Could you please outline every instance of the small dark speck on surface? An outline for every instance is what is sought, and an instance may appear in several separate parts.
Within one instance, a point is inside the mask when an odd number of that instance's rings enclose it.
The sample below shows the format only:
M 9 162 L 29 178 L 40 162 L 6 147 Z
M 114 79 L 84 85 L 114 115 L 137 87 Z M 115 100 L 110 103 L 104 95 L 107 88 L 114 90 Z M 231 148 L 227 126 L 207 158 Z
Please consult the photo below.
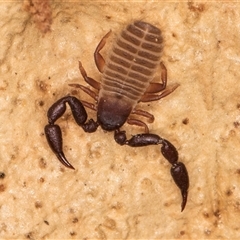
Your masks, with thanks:
M 40 183 L 44 183 L 45 179 L 42 177 L 40 177 L 39 180 Z
M 38 80 L 37 82 L 37 86 L 40 91 L 45 92 L 47 91 L 47 84 L 43 81 L 42 80 Z
M 229 196 L 231 196 L 233 193 L 233 191 L 229 189 L 229 190 L 226 191 L 226 195 Z
M 236 122 L 233 122 L 234 127 L 237 128 L 240 126 L 240 123 L 238 121 L 234 121 Z
M 187 118 L 186 118 L 182 120 L 182 123 L 186 125 L 189 123 L 189 119 Z
M 218 217 L 219 219 L 220 215 L 220 210 L 216 210 L 214 213 L 214 216 Z
M 26 238 L 31 239 L 31 240 L 35 239 L 34 236 L 33 232 L 30 232 L 26 234 Z
M 35 204 L 35 208 L 38 208 L 36 209 L 41 208 L 42 208 L 42 203 L 38 201 L 36 201 Z
M 203 215 L 205 218 L 209 218 L 210 217 L 209 214 L 210 213 L 204 212 Z
M 45 220 L 44 219 L 44 223 L 47 225 L 49 225 L 49 222 Z
M 5 174 L 4 172 L 0 172 L 0 179 L 4 179 L 6 175 Z
M 71 230 L 70 235 L 73 236 L 77 235 L 77 233 L 73 231 L 72 232 Z
M 39 106 L 43 106 L 44 105 L 44 101 L 40 100 L 39 102 Z
M 75 223 L 79 222 L 78 221 L 78 218 L 74 217 L 76 218 L 73 218 L 72 222 Z
M 47 163 L 44 158 L 40 158 L 39 162 L 39 166 L 41 169 L 45 169 L 47 167 Z
M 182 230 L 181 232 L 180 230 L 180 235 L 184 235 L 185 233 L 186 232 Z

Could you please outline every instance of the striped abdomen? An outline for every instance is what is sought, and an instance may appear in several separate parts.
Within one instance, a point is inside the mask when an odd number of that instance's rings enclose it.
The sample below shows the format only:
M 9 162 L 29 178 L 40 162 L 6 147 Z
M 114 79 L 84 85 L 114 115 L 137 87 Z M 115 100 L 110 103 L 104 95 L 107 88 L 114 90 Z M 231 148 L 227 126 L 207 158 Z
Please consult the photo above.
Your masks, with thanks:
M 105 111 L 107 115 L 103 118 L 105 119 L 110 117 L 110 110 L 112 115 L 115 114 L 117 119 L 117 111 L 126 118 L 124 122 L 146 91 L 155 74 L 156 70 L 159 66 L 163 42 L 160 30 L 147 22 L 136 21 L 125 28 L 121 33 L 114 44 L 112 49 L 108 55 L 103 72 L 101 84 L 101 89 L 99 93 L 99 102 L 98 111 Z M 97 117 L 101 118 L 100 112 Z M 119 118 L 123 118 L 120 115 Z

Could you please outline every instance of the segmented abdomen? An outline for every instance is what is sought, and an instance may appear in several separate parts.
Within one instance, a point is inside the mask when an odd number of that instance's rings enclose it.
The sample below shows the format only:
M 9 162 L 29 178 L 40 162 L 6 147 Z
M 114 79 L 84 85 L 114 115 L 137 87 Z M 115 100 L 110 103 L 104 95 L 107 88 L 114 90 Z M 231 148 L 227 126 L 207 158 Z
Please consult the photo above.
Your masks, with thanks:
M 101 85 L 102 87 L 101 92 L 101 96 L 111 96 L 129 101 L 134 107 L 146 91 L 159 65 L 163 45 L 163 41 L 160 30 L 154 26 L 148 23 L 140 21 L 136 21 L 125 28 L 121 33 L 114 44 L 112 49 L 107 58 L 105 67 L 103 72 Z

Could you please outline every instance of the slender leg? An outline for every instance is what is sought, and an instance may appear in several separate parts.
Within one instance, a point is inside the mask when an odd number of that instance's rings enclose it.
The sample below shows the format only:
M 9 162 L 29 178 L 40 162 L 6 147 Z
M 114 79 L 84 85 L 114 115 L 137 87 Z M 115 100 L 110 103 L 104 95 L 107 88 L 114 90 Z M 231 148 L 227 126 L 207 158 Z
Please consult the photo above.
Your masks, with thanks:
M 160 100 L 160 99 L 165 97 L 174 91 L 179 85 L 180 84 L 176 84 L 172 85 L 173 86 L 167 88 L 160 94 L 159 95 L 155 94 L 144 94 L 142 98 L 141 98 L 139 102 L 147 102 Z
M 96 101 L 98 101 L 98 94 L 93 91 L 90 89 L 80 84 L 69 84 L 69 86 L 77 88 L 79 88 L 89 95 L 91 97 Z
M 161 78 L 163 85 L 163 89 L 161 90 L 164 90 L 166 88 L 167 84 L 167 69 L 163 63 L 162 61 L 160 64 L 161 70 L 162 68 L 161 74 Z
M 105 61 L 101 54 L 100 53 L 101 49 L 105 46 L 107 39 L 110 35 L 111 33 L 111 29 L 101 40 L 96 49 L 94 53 L 94 55 L 95 63 L 98 69 L 102 74 L 104 66 L 105 65 Z
M 156 93 L 163 91 L 165 88 L 163 84 L 161 83 L 151 82 L 145 93 L 145 94 L 149 94 Z
M 150 83 L 150 84 L 144 95 L 142 97 L 140 101 L 141 102 L 145 102 L 156 101 L 164 97 L 165 97 L 174 91 L 179 85 L 180 84 L 175 84 L 170 87 L 166 88 L 167 84 L 167 70 L 164 64 L 161 61 L 160 66 L 162 70 L 161 73 L 161 79 L 162 83 Z M 162 92 L 159 94 L 152 94 L 155 93 L 159 93 L 157 92 Z
M 81 73 L 82 76 L 87 83 L 94 88 L 98 90 L 100 90 L 100 83 L 95 80 L 92 78 L 87 76 L 87 74 L 84 68 L 83 67 L 81 62 L 79 60 L 79 69 Z
M 172 165 L 171 170 L 171 174 L 173 178 L 174 181 L 179 188 L 181 192 L 182 198 L 181 211 L 183 211 L 186 205 L 187 201 L 188 192 L 189 184 L 189 179 L 187 170 L 185 166 L 182 162 L 178 162 L 178 153 L 175 147 L 168 141 L 155 134 L 146 133 L 144 134 L 138 134 L 127 140 L 125 131 L 116 130 L 114 136 L 116 142 L 121 145 L 127 145 L 133 147 L 139 147 L 151 145 L 157 145 L 161 144 L 162 145 L 161 150 L 162 154 L 169 162 Z
M 134 114 L 142 116 L 148 118 L 148 120 L 151 124 L 154 120 L 154 116 L 148 112 L 140 109 L 136 109 L 136 108 L 130 113 L 133 114 Z
M 92 119 L 86 122 L 87 118 L 87 114 L 83 105 L 78 99 L 72 96 L 67 96 L 60 99 L 52 105 L 49 109 L 47 114 L 49 123 L 45 127 L 45 133 L 48 143 L 50 147 L 62 164 L 69 168 L 75 169 L 74 168 L 70 163 L 69 163 L 64 154 L 62 148 L 62 135 L 60 127 L 56 124 L 55 123 L 64 113 L 66 110 L 66 103 L 68 103 L 71 109 L 74 118 L 77 124 L 83 128 L 86 132 L 95 132 L 98 126 L 98 123 L 93 121 Z
M 131 125 L 134 125 L 139 126 L 144 128 L 144 131 L 145 133 L 149 133 L 149 129 L 147 125 L 143 122 L 137 119 L 134 119 L 128 118 L 127 123 Z
M 92 110 L 97 111 L 97 108 L 95 104 L 87 102 L 83 100 L 81 100 L 81 101 L 83 105 L 84 106 Z
M 146 91 L 146 93 L 156 93 L 162 91 L 166 88 L 167 84 L 167 70 L 164 64 L 161 61 L 160 65 L 161 69 L 161 79 L 162 83 L 154 83 L 156 82 L 150 83 L 150 85 Z
M 99 83 L 95 80 L 87 76 L 86 72 L 82 65 L 80 61 L 79 62 L 79 68 L 82 75 L 85 80 L 89 85 L 98 90 L 100 90 L 100 83 Z M 98 94 L 87 87 L 84 86 L 80 84 L 69 84 L 69 86 L 77 88 L 79 88 L 86 93 L 91 97 L 97 102 L 98 102 Z M 84 106 L 96 111 L 96 105 L 82 100 L 83 101 L 81 101 Z

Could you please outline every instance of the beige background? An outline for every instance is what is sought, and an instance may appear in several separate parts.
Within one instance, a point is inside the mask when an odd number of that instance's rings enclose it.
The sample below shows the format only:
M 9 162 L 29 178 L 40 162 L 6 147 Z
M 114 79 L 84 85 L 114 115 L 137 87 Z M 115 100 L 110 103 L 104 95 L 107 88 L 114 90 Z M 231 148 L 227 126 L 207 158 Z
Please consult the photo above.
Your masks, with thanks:
M 6 2 L 0 1 L 0 8 L 0 92 L 1 120 L 0 131 L 0 172 L 5 173 L 0 175 L 0 238 L 27 238 L 31 239 L 50 238 L 101 238 L 105 239 L 202 238 L 239 238 L 240 218 L 240 83 L 240 4 L 228 2 L 214 3 L 202 3 L 143 1 L 136 3 L 129 1 L 122 2 L 102 1 L 78 2 L 53 1 L 47 12 L 42 14 L 18 1 Z M 45 139 L 43 128 L 47 121 L 46 112 L 54 101 L 68 94 L 77 94 L 79 98 L 92 101 L 87 95 L 68 86 L 69 82 L 85 84 L 78 70 L 78 60 L 81 60 L 89 75 L 99 81 L 101 75 L 96 69 L 93 58 L 93 53 L 102 36 L 111 29 L 115 35 L 127 24 L 136 19 L 146 20 L 162 29 L 165 42 L 163 60 L 168 70 L 169 84 L 179 82 L 180 86 L 174 93 L 158 102 L 140 105 L 144 109 L 155 115 L 155 122 L 149 125 L 150 131 L 168 139 L 177 147 L 181 160 L 188 168 L 190 180 L 189 198 L 185 211 L 180 213 L 181 196 L 169 173 L 170 165 L 162 156 L 158 146 L 135 148 L 117 145 L 113 138 L 113 133 L 105 133 L 99 128 L 95 133 L 87 134 L 75 124 L 69 110 L 58 122 L 63 131 L 65 154 L 76 169 L 75 171 L 63 167 L 49 148 Z M 126 125 L 123 129 L 127 131 L 129 135 L 139 133 L 142 129 Z M 106 56 L 112 39 L 101 53 Z M 94 111 L 88 110 L 89 116 L 96 119 Z

